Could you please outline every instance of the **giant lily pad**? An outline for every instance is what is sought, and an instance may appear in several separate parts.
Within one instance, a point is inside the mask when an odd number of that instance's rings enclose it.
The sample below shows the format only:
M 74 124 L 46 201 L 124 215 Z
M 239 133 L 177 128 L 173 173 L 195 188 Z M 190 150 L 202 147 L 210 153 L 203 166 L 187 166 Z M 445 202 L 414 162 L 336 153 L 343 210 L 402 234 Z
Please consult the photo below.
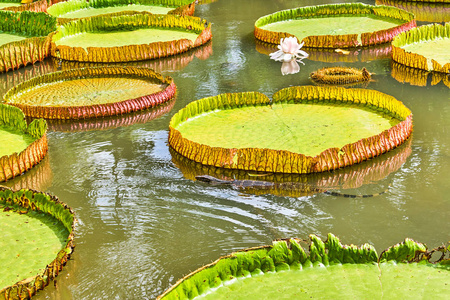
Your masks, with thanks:
M 372 90 L 304 86 L 287 88 L 275 93 L 272 102 L 265 95 L 254 92 L 231 94 L 224 94 L 195 101 L 191 103 L 174 115 L 170 123 L 169 144 L 175 151 L 188 158 L 201 163 L 225 168 L 284 173 L 310 173 L 336 169 L 363 161 L 386 152 L 404 142 L 410 135 L 412 128 L 412 113 L 401 102 L 388 95 Z
M 450 47 L 450 23 L 446 23 L 445 25 L 435 24 L 425 25 L 408 31 L 401 34 L 394 39 L 392 43 L 392 54 L 393 60 L 407 66 L 430 71 L 434 71 L 446 73 L 450 73 L 450 53 L 448 50 Z
M 223 257 L 187 275 L 156 299 L 193 299 L 200 295 L 202 299 L 293 299 L 313 298 L 334 299 L 385 299 L 427 297 L 437 299 L 447 298 L 450 270 L 450 259 L 444 258 L 450 251 L 443 246 L 429 251 L 425 245 L 408 239 L 383 251 L 379 257 L 373 246 L 366 244 L 359 247 L 352 245 L 343 245 L 334 235 L 329 234 L 326 242 L 314 235 L 310 235 L 309 252 L 305 251 L 301 245 L 307 241 L 294 238 L 274 241 L 272 246 L 256 247 L 239 251 Z M 430 255 L 442 252 L 441 261 L 433 263 L 429 262 Z
M 0 104 L 0 140 L 2 141 L 0 149 L 0 182 L 13 178 L 30 169 L 41 161 L 46 154 L 48 149 L 46 134 L 46 130 L 47 126 L 45 120 L 41 119 L 34 120 L 28 126 L 23 113 L 20 109 L 8 105 Z
M 37 13 L 25 11 L 20 13 L 5 11 L 0 11 L 0 72 L 4 72 L 9 70 L 18 68 L 37 61 L 41 61 L 49 55 L 50 45 L 50 38 L 48 35 L 56 29 L 56 18 L 42 12 Z
M 47 11 L 50 15 L 57 17 L 59 23 L 64 23 L 71 20 L 89 17 L 126 11 L 143 11 L 155 14 L 166 14 L 189 15 L 193 15 L 195 10 L 195 3 L 191 0 L 124 0 L 95 0 L 91 1 L 79 0 L 71 0 L 68 1 L 57 3 L 49 7 Z
M 7 92 L 4 96 L 4 100 L 9 104 L 21 108 L 27 116 L 54 119 L 75 119 L 108 116 L 122 114 L 155 106 L 169 100 L 175 95 L 176 87 L 171 77 L 164 77 L 150 69 L 146 68 L 120 67 L 102 67 L 100 68 L 87 68 L 55 72 L 31 79 L 16 86 Z
M 300 41 L 304 42 L 305 47 L 332 48 L 340 48 L 372 45 L 390 42 L 392 38 L 401 32 L 416 26 L 413 14 L 397 8 L 385 6 L 373 6 L 360 3 L 346 3 L 303 7 L 281 11 L 259 18 L 255 23 L 255 35 L 257 39 L 274 44 L 279 44 L 281 38 L 294 36 Z
M 181 53 L 205 43 L 211 39 L 211 25 L 199 18 L 187 16 L 169 15 L 154 15 L 143 12 L 138 13 L 121 13 L 103 16 L 92 17 L 73 21 L 59 27 L 58 32 L 53 36 L 51 54 L 55 57 L 67 60 L 94 62 L 123 62 L 152 59 Z
M 73 249 L 73 232 L 75 220 L 72 210 L 65 204 L 61 202 L 55 197 L 47 194 L 25 189 L 18 191 L 13 191 L 4 187 L 0 187 L 0 226 L 2 234 L 0 241 L 0 263 L 2 267 L 0 271 L 0 298 L 5 299 L 27 299 L 49 284 L 50 280 L 57 276 L 67 261 Z

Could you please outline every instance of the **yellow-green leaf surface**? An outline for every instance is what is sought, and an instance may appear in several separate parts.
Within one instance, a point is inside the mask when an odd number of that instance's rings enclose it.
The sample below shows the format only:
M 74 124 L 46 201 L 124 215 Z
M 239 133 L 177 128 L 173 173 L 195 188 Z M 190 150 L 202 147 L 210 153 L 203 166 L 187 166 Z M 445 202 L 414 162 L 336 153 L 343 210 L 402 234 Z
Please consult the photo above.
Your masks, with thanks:
M 63 18 L 68 18 L 72 19 L 89 17 L 104 14 L 115 13 L 125 11 L 144 11 L 149 12 L 155 14 L 166 14 L 175 8 L 159 6 L 143 5 L 131 4 L 129 5 L 116 6 L 108 7 L 96 8 L 92 7 L 73 11 L 60 15 L 55 15 L 56 17 Z M 50 9 L 49 13 L 53 16 Z
M 0 211 L 0 289 L 13 284 L 19 281 L 36 275 L 44 270 L 48 264 L 54 260 L 58 253 L 65 245 L 69 233 L 62 223 L 50 215 L 41 212 L 31 211 L 26 214 L 20 214 L 12 211 L 3 211 L 3 205 Z
M 36 139 L 29 135 L 22 132 L 23 131 L 14 130 L 0 126 L 0 142 L 1 140 L 0 149 L 0 157 L 10 155 L 16 152 L 19 153 L 27 148 L 30 144 L 36 140 Z
M 403 22 L 399 20 L 383 18 L 377 18 L 373 16 L 367 16 L 359 15 L 351 16 L 340 15 L 338 16 L 290 20 L 271 23 L 260 27 L 262 29 L 278 32 L 286 32 L 295 36 L 300 40 L 308 36 L 325 35 L 336 35 L 359 34 L 366 32 L 373 32 L 391 28 L 402 24 Z
M 8 102 L 12 104 L 22 104 L 36 106 L 85 106 L 119 102 L 131 99 L 134 99 L 159 92 L 165 89 L 167 85 L 154 83 L 150 80 L 121 75 L 121 76 L 115 76 L 86 78 L 58 81 L 33 86 L 9 98 Z
M 64 45 L 72 47 L 80 47 L 84 48 L 93 47 L 117 47 L 131 45 L 149 44 L 155 42 L 163 42 L 183 39 L 187 39 L 193 42 L 197 39 L 198 35 L 197 33 L 171 29 L 144 28 L 131 31 L 114 31 L 92 32 L 83 32 L 79 34 L 64 37 L 56 41 L 55 40 L 56 45 Z
M 450 38 L 446 37 L 441 38 L 443 37 L 430 40 L 425 40 L 415 43 L 407 44 L 399 48 L 402 48 L 408 52 L 419 54 L 427 58 L 428 68 L 432 70 L 432 65 L 431 58 L 438 62 L 442 66 L 450 62 Z
M 0 9 L 8 7 L 20 6 L 21 5 L 20 3 L 4 2 L 0 2 Z
M 418 299 L 428 298 L 439 299 L 445 299 L 449 294 L 444 282 L 450 283 L 448 270 L 440 270 L 430 264 L 397 264 L 391 263 L 379 264 L 373 263 L 371 264 L 339 264 L 326 267 L 317 265 L 313 267 L 296 270 L 263 273 L 259 275 L 236 279 L 205 295 L 204 299 L 256 299 L 347 299 L 398 299 L 408 296 Z
M 0 33 L 0 45 L 2 45 L 13 42 L 20 41 L 26 39 L 26 37 L 19 35 L 12 34 L 6 33 Z
M 176 128 L 181 132 L 184 138 L 195 142 L 213 147 L 234 148 L 265 148 L 277 150 L 286 150 L 307 155 L 314 156 L 329 148 L 340 147 L 377 134 L 394 126 L 400 122 L 399 120 L 364 107 L 353 105 L 286 104 L 275 104 L 270 106 L 250 106 L 233 109 L 209 111 L 181 123 Z

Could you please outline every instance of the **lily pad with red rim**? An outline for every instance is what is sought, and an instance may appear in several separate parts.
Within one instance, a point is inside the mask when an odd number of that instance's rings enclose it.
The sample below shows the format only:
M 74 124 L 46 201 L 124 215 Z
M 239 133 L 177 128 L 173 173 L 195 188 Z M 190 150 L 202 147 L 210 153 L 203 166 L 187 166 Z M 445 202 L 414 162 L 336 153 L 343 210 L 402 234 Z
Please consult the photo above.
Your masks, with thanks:
M 172 79 L 161 75 L 148 68 L 122 67 L 101 67 L 93 68 L 76 69 L 51 73 L 26 81 L 9 90 L 4 96 L 4 102 L 21 108 L 28 117 L 41 117 L 51 119 L 79 119 L 117 115 L 153 107 L 169 100 L 175 95 L 176 87 Z
M 303 43 L 305 47 L 329 48 L 342 48 L 373 45 L 389 42 L 399 33 L 416 26 L 413 14 L 397 8 L 385 6 L 373 6 L 360 3 L 345 3 L 302 7 L 281 11 L 259 18 L 255 23 L 255 37 L 262 41 L 274 44 L 279 44 L 282 38 L 293 36 Z

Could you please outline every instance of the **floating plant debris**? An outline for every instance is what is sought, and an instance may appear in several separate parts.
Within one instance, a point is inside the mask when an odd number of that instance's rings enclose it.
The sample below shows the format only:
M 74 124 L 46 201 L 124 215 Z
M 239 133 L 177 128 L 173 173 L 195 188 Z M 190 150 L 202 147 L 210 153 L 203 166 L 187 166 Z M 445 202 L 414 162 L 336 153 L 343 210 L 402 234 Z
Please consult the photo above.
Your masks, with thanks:
M 116 13 L 127 11 L 140 12 L 144 11 L 154 14 L 166 14 L 189 15 L 193 15 L 195 10 L 195 2 L 191 0 L 131 0 L 133 1 L 125 0 L 95 0 L 91 1 L 79 0 L 69 0 L 71 1 L 59 2 L 49 7 L 47 11 L 50 15 L 57 17 L 59 23 L 65 23 L 71 20 L 95 16 L 107 14 Z
M 296 37 L 299 41 L 304 42 L 305 47 L 332 48 L 342 48 L 373 45 L 390 42 L 392 38 L 401 32 L 416 26 L 413 14 L 397 8 L 385 6 L 373 6 L 360 3 L 346 3 L 340 4 L 321 5 L 284 10 L 259 18 L 255 23 L 255 37 L 262 41 L 274 44 L 278 44 L 283 37 Z
M 75 221 L 73 211 L 64 203 L 60 201 L 55 197 L 47 194 L 25 189 L 14 191 L 4 187 L 0 187 L 0 228 L 3 236 L 0 242 L 0 263 L 2 267 L 0 271 L 0 298 L 5 299 L 27 299 L 46 286 L 56 277 L 68 260 L 73 250 L 73 232 Z
M 154 15 L 143 12 L 126 12 L 124 13 L 112 14 L 86 18 L 69 22 L 59 27 L 58 32 L 53 36 L 51 54 L 54 57 L 66 60 L 89 62 L 122 62 L 144 60 L 168 56 L 184 52 L 205 43 L 211 39 L 211 24 L 206 21 L 196 17 L 172 15 Z
M 37 119 L 27 125 L 23 112 L 18 108 L 8 105 L 0 104 L 0 138 L 2 145 L 0 152 L 0 182 L 2 182 L 20 175 L 31 168 L 42 160 L 46 154 L 48 149 L 46 134 L 47 125 L 44 119 Z
M 49 34 L 56 30 L 56 18 L 42 12 L 37 13 L 28 11 L 20 12 L 0 11 L 0 36 L 1 40 L 0 45 L 0 72 L 5 72 L 11 69 L 13 70 L 26 65 L 41 61 L 49 55 L 50 51 L 50 39 Z
M 425 245 L 408 238 L 403 242 L 390 247 L 378 255 L 374 247 L 367 243 L 360 246 L 341 244 L 340 240 L 332 234 L 328 234 L 327 240 L 323 241 L 315 235 L 310 235 L 310 242 L 294 238 L 273 241 L 272 245 L 251 248 L 242 250 L 220 258 L 215 261 L 196 270 L 181 279 L 156 299 L 192 299 L 200 295 L 204 299 L 251 299 L 308 298 L 325 298 L 329 299 L 346 298 L 369 298 L 374 299 L 424 296 L 435 298 L 445 298 L 448 293 L 448 278 L 450 270 L 449 249 L 444 246 L 438 247 L 429 251 Z M 440 260 L 433 263 L 429 261 L 434 252 L 440 255 Z M 309 243 L 309 251 L 305 251 L 301 245 Z M 422 278 L 427 278 L 426 284 Z
M 343 67 L 326 67 L 311 73 L 310 76 L 313 81 L 320 84 L 345 85 L 356 83 L 366 82 L 371 80 L 371 74 L 365 67 L 361 70 L 355 68 Z
M 403 33 L 396 37 L 392 43 L 392 57 L 394 61 L 408 66 L 429 71 L 433 71 L 446 73 L 450 73 L 450 52 L 447 50 L 450 49 L 450 23 L 446 23 L 445 25 L 435 24 L 426 25 L 418 27 Z
M 267 172 L 296 173 L 310 173 L 331 170 L 361 162 L 388 151 L 404 142 L 410 136 L 412 129 L 412 113 L 401 102 L 390 96 L 373 90 L 304 86 L 287 88 L 275 93 L 272 102 L 265 95 L 255 92 L 224 94 L 199 100 L 192 102 L 173 116 L 170 123 L 169 144 L 174 150 L 192 160 L 217 167 Z
M 4 96 L 5 103 L 21 108 L 28 117 L 41 117 L 51 119 L 79 119 L 117 115 L 153 107 L 169 100 L 175 95 L 176 87 L 172 78 L 163 76 L 147 68 L 121 67 L 100 67 L 69 70 L 50 73 L 24 82 L 9 90 Z

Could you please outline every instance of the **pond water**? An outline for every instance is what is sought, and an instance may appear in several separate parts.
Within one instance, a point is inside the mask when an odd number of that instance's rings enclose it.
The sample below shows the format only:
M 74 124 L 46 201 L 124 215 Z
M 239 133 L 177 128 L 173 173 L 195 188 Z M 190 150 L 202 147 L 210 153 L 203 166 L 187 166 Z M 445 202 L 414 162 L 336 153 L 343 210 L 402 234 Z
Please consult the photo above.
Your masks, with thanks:
M 137 299 L 154 298 L 187 273 L 233 251 L 258 245 L 270 244 L 273 239 L 293 236 L 306 239 L 312 232 L 324 238 L 331 231 L 345 243 L 361 244 L 367 242 L 375 246 L 379 253 L 385 248 L 409 237 L 433 247 L 449 241 L 448 225 L 450 206 L 448 171 L 450 167 L 450 90 L 442 81 L 432 86 L 430 76 L 423 87 L 401 82 L 401 68 L 395 69 L 389 58 L 388 46 L 353 51 L 347 56 L 329 51 L 306 50 L 310 55 L 299 73 L 282 76 L 280 63 L 269 59 L 268 53 L 275 50 L 256 43 L 253 34 L 253 23 L 260 17 L 282 9 L 341 1 L 219 0 L 213 3 L 196 6 L 196 15 L 213 23 L 213 41 L 200 49 L 175 57 L 132 64 L 149 66 L 162 73 L 173 77 L 178 88 L 176 100 L 161 108 L 120 117 L 72 123 L 51 122 L 49 134 L 49 153 L 42 163 L 31 171 L 4 184 L 15 188 L 27 186 L 56 195 L 74 209 L 79 222 L 76 229 L 76 248 L 71 260 L 57 278 L 56 285 L 39 292 L 35 299 Z M 167 143 L 169 119 L 180 109 L 193 100 L 228 92 L 259 91 L 271 97 L 276 91 L 289 86 L 311 84 L 308 74 L 320 68 L 341 65 L 367 69 L 376 74 L 367 87 L 392 95 L 403 102 L 413 113 L 414 130 L 412 139 L 392 152 L 368 162 L 331 173 L 302 177 L 304 182 L 312 187 L 330 186 L 341 192 L 357 194 L 373 194 L 389 188 L 385 194 L 371 198 L 347 198 L 320 193 L 306 192 L 298 196 L 252 195 L 227 187 L 219 187 L 193 181 L 186 167 L 179 168 L 179 161 L 169 150 Z M 42 63 L 0 75 L 2 92 L 27 78 L 58 69 L 88 65 L 60 62 L 48 59 Z M 372 5 L 376 1 L 361 1 Z

